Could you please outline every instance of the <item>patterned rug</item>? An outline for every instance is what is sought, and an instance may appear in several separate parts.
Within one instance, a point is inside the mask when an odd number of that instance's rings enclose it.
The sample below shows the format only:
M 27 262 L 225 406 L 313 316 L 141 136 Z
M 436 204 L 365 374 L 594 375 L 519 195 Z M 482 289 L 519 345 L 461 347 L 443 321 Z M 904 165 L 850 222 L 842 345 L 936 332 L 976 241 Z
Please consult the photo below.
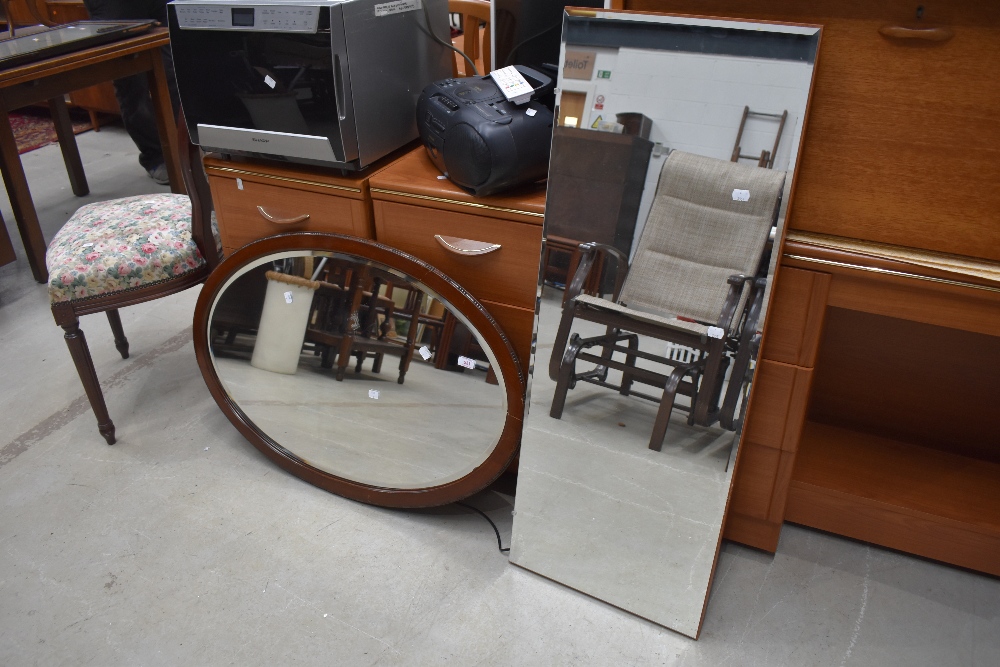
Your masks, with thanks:
M 39 108 L 30 108 L 14 111 L 9 114 L 11 126 L 16 139 L 19 155 L 58 141 L 54 125 L 47 110 Z M 93 129 L 88 116 L 71 111 L 74 135 Z

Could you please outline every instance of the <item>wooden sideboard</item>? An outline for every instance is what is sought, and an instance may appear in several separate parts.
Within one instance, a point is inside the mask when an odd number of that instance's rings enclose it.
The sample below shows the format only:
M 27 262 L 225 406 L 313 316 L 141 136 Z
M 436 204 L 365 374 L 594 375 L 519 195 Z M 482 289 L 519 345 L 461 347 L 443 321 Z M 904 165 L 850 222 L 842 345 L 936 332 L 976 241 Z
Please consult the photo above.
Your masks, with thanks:
M 209 155 L 203 160 L 211 190 L 224 251 L 227 255 L 246 244 L 261 238 L 287 232 L 324 232 L 346 234 L 366 239 L 375 239 L 369 190 L 369 178 L 388 165 L 397 155 L 376 164 L 372 169 L 358 174 L 342 174 L 336 170 L 266 161 L 231 160 Z
M 443 178 L 427 157 L 424 148 L 411 146 L 383 159 L 364 172 L 346 175 L 335 170 L 266 161 L 224 159 L 211 155 L 204 160 L 226 255 L 251 241 L 288 231 L 317 231 L 345 234 L 377 241 L 409 253 L 435 266 L 462 286 L 486 307 L 509 339 L 526 373 L 529 363 L 545 197 L 545 186 L 531 186 L 503 195 L 476 198 Z M 471 254 L 449 250 L 435 235 L 500 246 L 488 254 Z
M 545 204 L 545 186 L 529 186 L 498 195 L 476 198 L 442 177 L 421 147 L 371 178 L 371 191 L 377 240 L 423 259 L 451 277 L 483 304 L 508 336 L 526 374 L 529 366 Z M 479 245 L 499 246 L 495 250 L 482 254 L 464 252 L 449 239 L 463 239 Z M 446 237 L 444 243 L 437 236 Z
M 778 268 L 724 535 L 728 538 L 774 552 L 783 521 L 791 521 L 994 574 L 1000 574 L 1000 420 L 995 405 L 1000 361 L 1000 190 L 995 184 L 1000 162 L 1000 89 L 995 72 L 1000 60 L 1000 5 L 969 0 L 921 3 L 892 0 L 882 3 L 834 0 L 629 0 L 613 3 L 625 9 L 824 25 L 813 91 L 789 209 L 787 238 Z

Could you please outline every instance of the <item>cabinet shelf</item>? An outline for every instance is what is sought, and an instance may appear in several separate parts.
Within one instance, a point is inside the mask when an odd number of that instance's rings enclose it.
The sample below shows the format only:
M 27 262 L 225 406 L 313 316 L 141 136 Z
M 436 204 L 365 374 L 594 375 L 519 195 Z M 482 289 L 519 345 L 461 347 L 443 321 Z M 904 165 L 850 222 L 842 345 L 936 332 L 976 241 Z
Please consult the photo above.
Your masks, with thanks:
M 969 456 L 933 449 L 836 426 L 807 421 L 803 430 L 789 492 L 785 520 L 790 521 L 1000 576 L 1000 464 Z

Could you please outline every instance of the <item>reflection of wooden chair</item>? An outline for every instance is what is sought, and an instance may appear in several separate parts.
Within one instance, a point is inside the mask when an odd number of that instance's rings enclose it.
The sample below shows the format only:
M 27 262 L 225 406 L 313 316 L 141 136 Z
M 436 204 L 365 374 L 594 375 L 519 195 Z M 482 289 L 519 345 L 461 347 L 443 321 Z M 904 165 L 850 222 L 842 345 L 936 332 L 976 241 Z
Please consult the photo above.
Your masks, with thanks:
M 625 255 L 614 247 L 598 244 L 582 244 L 580 266 L 572 280 L 551 357 L 549 374 L 558 382 L 549 415 L 560 419 L 568 390 L 581 381 L 618 390 L 623 395 L 634 395 L 660 403 L 649 447 L 660 450 L 677 392 L 691 397 L 691 406 L 675 406 L 689 412 L 688 423 L 708 426 L 719 420 L 725 428 L 736 429 L 735 406 L 751 357 L 751 342 L 756 332 L 766 284 L 766 264 L 762 266 L 767 240 L 777 215 L 785 174 L 674 151 L 664 164 L 654 201 L 630 268 Z M 617 270 L 612 300 L 582 292 L 582 287 L 600 255 L 616 258 Z M 682 362 L 638 349 L 639 335 L 690 347 L 699 353 L 694 361 Z M 569 332 L 577 318 L 606 326 L 605 334 L 585 338 Z M 726 371 L 732 360 L 736 361 L 723 410 L 718 407 Z M 648 396 L 631 390 L 636 382 L 663 389 L 662 397 Z M 638 358 L 671 367 L 668 375 L 636 365 Z M 623 372 L 620 386 L 608 382 L 609 368 Z M 581 360 L 596 364 L 595 368 L 578 374 L 575 363 Z M 626 354 L 624 362 L 613 359 L 615 352 Z M 586 352 L 599 346 L 600 354 Z M 750 192 L 746 201 L 740 193 Z
M 490 2 L 486 0 L 448 0 L 449 13 L 459 15 L 462 34 L 453 40 L 453 44 L 475 62 L 480 75 L 488 74 L 491 70 Z M 455 52 L 453 62 L 453 76 L 474 76 L 467 61 Z
M 48 288 L 54 320 L 65 330 L 65 339 L 97 419 L 99 430 L 110 445 L 115 442 L 114 425 L 109 415 L 85 338 L 79 327 L 79 316 L 105 311 L 113 332 L 116 346 L 123 358 L 128 358 L 128 342 L 124 334 L 118 308 L 156 299 L 201 283 L 219 260 L 219 250 L 211 228 L 211 198 L 206 177 L 201 167 L 201 150 L 190 143 L 182 113 L 178 123 L 178 145 L 183 178 L 190 196 L 171 194 L 142 195 L 84 205 L 68 220 L 51 241 L 46 256 L 49 279 Z
M 380 293 L 382 286 L 394 284 L 395 276 L 371 267 L 356 266 L 341 274 L 345 282 L 343 286 L 321 281 L 315 298 L 312 324 L 307 328 L 306 340 L 322 347 L 323 367 L 332 367 L 336 356 L 336 380 L 343 381 L 351 358 L 356 359 L 355 372 L 359 373 L 366 358 L 374 358 L 372 371 L 379 374 L 384 354 L 400 356 L 398 383 L 402 384 L 415 350 L 417 327 L 411 325 L 404 340 L 389 335 L 391 322 L 396 316 L 412 321 L 419 318 L 423 293 L 414 289 L 404 308 L 398 310 L 394 301 Z

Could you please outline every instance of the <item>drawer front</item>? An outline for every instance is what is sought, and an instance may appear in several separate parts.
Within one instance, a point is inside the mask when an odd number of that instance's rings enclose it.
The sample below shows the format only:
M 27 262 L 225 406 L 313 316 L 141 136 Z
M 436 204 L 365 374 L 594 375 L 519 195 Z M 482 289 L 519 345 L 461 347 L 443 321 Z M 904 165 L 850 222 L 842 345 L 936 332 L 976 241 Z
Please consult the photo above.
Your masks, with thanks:
M 234 179 L 209 175 L 223 245 L 228 248 L 238 248 L 257 239 L 288 232 L 324 232 L 346 234 L 369 239 L 373 236 L 368 212 L 364 202 L 358 199 L 337 195 L 335 190 L 328 194 L 242 180 L 242 191 Z M 259 208 L 280 222 L 270 221 L 262 214 Z M 309 217 L 297 222 L 288 222 L 303 216 Z
M 379 242 L 407 252 L 432 265 L 454 280 L 478 299 L 533 309 L 536 291 L 542 234 L 541 226 L 419 206 L 375 200 L 374 204 L 376 237 Z M 448 250 L 436 239 L 436 235 L 446 236 L 499 245 L 499 249 L 487 254 L 462 256 Z
M 521 365 L 523 373 L 527 377 L 530 361 L 531 342 L 534 324 L 534 311 L 489 301 L 483 301 L 482 304 L 495 320 L 507 337 L 511 344 Z

